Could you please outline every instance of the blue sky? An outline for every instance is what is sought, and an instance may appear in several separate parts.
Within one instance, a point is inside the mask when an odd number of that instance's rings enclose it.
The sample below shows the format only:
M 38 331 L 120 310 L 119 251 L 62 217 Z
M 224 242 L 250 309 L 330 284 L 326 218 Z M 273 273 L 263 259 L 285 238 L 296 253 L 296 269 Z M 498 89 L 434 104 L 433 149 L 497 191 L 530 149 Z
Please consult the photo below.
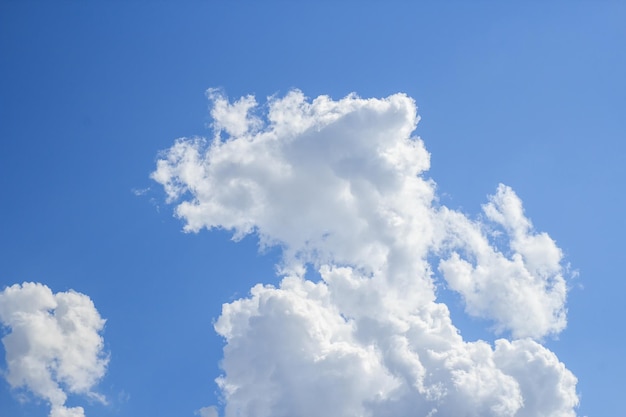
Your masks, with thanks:
M 363 98 L 381 99 L 401 92 L 414 99 L 421 119 L 413 135 L 421 137 L 430 156 L 430 169 L 421 175 L 435 180 L 438 204 L 474 219 L 483 218 L 481 207 L 503 182 L 514 190 L 537 231 L 548 233 L 565 255 L 561 262 L 567 282 L 567 328 L 539 339 L 578 378 L 579 416 L 617 416 L 626 365 L 623 359 L 624 275 L 621 265 L 624 232 L 624 149 L 626 96 L 626 8 L 618 2 L 550 2 L 530 5 L 483 2 L 464 4 L 345 2 L 299 5 L 279 1 L 265 4 L 204 2 L 56 3 L 3 1 L 0 5 L 0 175 L 3 193 L 0 226 L 0 288 L 28 281 L 42 283 L 55 294 L 72 289 L 89 297 L 107 325 L 101 333 L 109 360 L 106 372 L 92 390 L 106 396 L 107 405 L 84 395 L 70 395 L 67 405 L 84 407 L 86 416 L 193 416 L 196 410 L 217 404 L 220 414 L 225 402 L 214 379 L 225 372 L 220 369 L 225 341 L 213 328 L 224 304 L 247 298 L 255 283 L 280 285 L 275 266 L 285 260 L 277 246 L 259 252 L 257 235 L 249 235 L 236 243 L 225 229 L 183 234 L 188 218 L 174 218 L 177 203 L 167 204 L 164 188 L 149 177 L 178 137 L 213 137 L 207 88 L 219 88 L 233 102 L 251 93 L 265 110 L 266 96 L 284 97 L 295 88 L 311 99 L 325 94 L 338 101 L 353 91 Z M 467 316 L 460 293 L 442 287 L 439 294 L 451 310 L 452 321 L 466 341 L 510 339 L 515 326 L 496 336 L 488 328 L 500 319 L 486 310 L 481 318 Z M 1 416 L 48 416 L 49 402 L 1 380 L 0 412 Z M 292 238 L 269 231 L 289 247 Z M 5 321 L 4 337 L 12 331 Z

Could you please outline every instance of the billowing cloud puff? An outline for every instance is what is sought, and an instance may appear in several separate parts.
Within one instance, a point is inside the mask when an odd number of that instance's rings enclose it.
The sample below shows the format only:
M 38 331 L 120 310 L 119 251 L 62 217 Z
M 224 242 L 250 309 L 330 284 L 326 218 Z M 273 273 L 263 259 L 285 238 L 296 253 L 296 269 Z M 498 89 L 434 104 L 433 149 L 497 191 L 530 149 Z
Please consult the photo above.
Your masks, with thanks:
M 465 255 L 466 260 L 455 250 L 449 258 L 441 260 L 439 267 L 450 287 L 462 295 L 466 303 L 466 311 L 471 315 L 494 319 L 496 331 L 511 330 L 514 336 L 539 338 L 547 334 L 560 332 L 566 325 L 566 313 L 564 307 L 567 289 L 562 274 L 562 252 L 546 233 L 533 233 L 531 223 L 524 215 L 521 201 L 509 187 L 499 185 L 497 192 L 483 208 L 486 218 L 491 224 L 483 225 L 469 222 L 464 215 L 444 209 L 446 226 L 453 241 Z M 481 230 L 490 226 L 507 237 L 508 244 L 503 246 L 508 255 L 494 248 Z
M 90 298 L 74 291 L 54 293 L 46 286 L 38 283 L 22 283 L 5 288 L 0 294 L 0 322 L 11 331 L 2 339 L 6 353 L 7 370 L 4 376 L 12 388 L 26 388 L 37 396 L 48 401 L 51 406 L 50 417 L 84 417 L 83 407 L 65 407 L 68 393 L 87 395 L 100 401 L 105 401 L 102 396 L 92 391 L 93 386 L 105 375 L 108 358 L 103 352 L 103 340 L 100 334 L 105 323 L 99 314 Z
M 279 287 L 256 285 L 250 296 L 225 305 L 214 327 L 226 340 L 219 384 L 225 400 L 225 416 L 387 416 L 410 415 L 439 416 L 576 416 L 576 379 L 553 354 L 538 343 L 543 337 L 559 333 L 566 325 L 565 308 L 566 292 L 561 251 L 547 234 L 535 232 L 515 192 L 502 184 L 484 207 L 483 219 L 471 219 L 460 212 L 438 205 L 434 182 L 423 175 L 429 169 L 429 155 L 420 139 L 411 136 L 418 121 L 414 100 L 400 93 L 384 99 L 364 99 L 351 95 L 336 102 L 325 95 L 309 101 L 300 91 L 292 91 L 282 98 L 273 98 L 261 109 L 251 95 L 231 104 L 225 97 L 210 89 L 215 136 L 210 142 L 200 138 L 179 140 L 161 155 L 152 178 L 163 186 L 188 232 L 218 227 L 233 231 L 235 240 L 255 232 L 263 245 L 279 245 L 284 250 Z M 451 322 L 449 309 L 435 297 L 439 273 L 449 288 L 461 294 L 467 314 L 490 320 L 496 332 L 509 334 L 512 340 L 466 342 Z M 305 277 L 306 268 L 315 268 L 322 278 L 314 282 Z

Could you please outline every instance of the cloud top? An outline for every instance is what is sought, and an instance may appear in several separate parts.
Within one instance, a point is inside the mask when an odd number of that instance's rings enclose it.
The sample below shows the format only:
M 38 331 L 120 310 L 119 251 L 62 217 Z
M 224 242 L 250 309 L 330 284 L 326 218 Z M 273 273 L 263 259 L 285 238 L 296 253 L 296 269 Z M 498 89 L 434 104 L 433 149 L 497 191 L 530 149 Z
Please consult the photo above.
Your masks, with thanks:
M 535 232 L 515 192 L 502 184 L 483 208 L 484 216 L 477 220 L 438 204 L 435 182 L 425 176 L 431 161 L 422 141 L 412 135 L 418 121 L 414 100 L 401 93 L 382 99 L 365 99 L 352 95 L 336 101 L 324 95 L 311 100 L 296 90 L 259 107 L 252 95 L 231 104 L 224 96 L 210 89 L 215 135 L 212 140 L 181 138 L 159 158 L 152 178 L 163 186 L 188 232 L 217 228 L 231 230 L 235 239 L 256 232 L 262 245 L 278 245 L 283 248 L 282 281 L 278 287 L 257 285 L 249 297 L 226 304 L 214 328 L 225 338 L 223 376 L 218 379 L 225 401 L 225 416 L 368 415 L 572 416 L 578 401 L 575 391 L 576 378 L 538 340 L 561 331 L 566 325 L 565 305 L 566 293 L 561 251 L 547 234 Z M 496 332 L 509 334 L 512 340 L 465 342 L 451 321 L 448 308 L 436 298 L 439 273 L 449 288 L 461 294 L 468 314 L 491 321 Z M 305 278 L 306 268 L 315 268 L 322 278 L 316 283 Z M 548 384 L 546 397 L 536 387 Z
M 87 395 L 103 402 L 105 398 L 91 390 L 105 374 L 109 358 L 103 353 L 103 340 L 100 334 L 105 324 L 90 298 L 85 295 L 73 291 L 54 293 L 45 285 L 37 283 L 22 283 L 5 288 L 0 294 L 0 322 L 9 329 L 9 333 L 2 338 L 6 353 L 7 370 L 4 376 L 12 388 L 26 388 L 37 396 L 49 402 L 51 406 L 50 417 L 84 417 L 83 407 L 65 407 L 68 394 L 80 394 Z

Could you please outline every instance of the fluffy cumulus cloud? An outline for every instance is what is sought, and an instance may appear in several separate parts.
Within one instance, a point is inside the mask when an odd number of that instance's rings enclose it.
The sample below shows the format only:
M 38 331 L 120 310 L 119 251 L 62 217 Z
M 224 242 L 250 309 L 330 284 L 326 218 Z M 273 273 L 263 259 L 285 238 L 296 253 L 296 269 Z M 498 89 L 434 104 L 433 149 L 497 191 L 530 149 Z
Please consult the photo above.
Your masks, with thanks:
M 438 203 L 435 183 L 424 175 L 429 168 L 429 154 L 419 138 L 411 136 L 418 122 L 414 100 L 401 93 L 382 99 L 365 99 L 352 95 L 336 101 L 324 95 L 310 100 L 297 90 L 260 106 L 250 95 L 232 103 L 216 90 L 209 90 L 215 136 L 210 140 L 181 138 L 160 156 L 152 178 L 163 186 L 187 232 L 216 228 L 231 230 L 235 240 L 254 232 L 263 246 L 280 245 L 284 254 L 280 267 L 281 283 L 277 286 L 259 284 L 251 289 L 250 296 L 224 305 L 214 329 L 225 338 L 222 376 L 217 379 L 223 396 L 225 417 L 302 416 L 468 416 L 564 417 L 577 415 L 576 377 L 540 342 L 544 337 L 558 334 L 566 326 L 566 285 L 561 251 L 547 234 L 535 231 L 513 189 L 501 184 L 483 207 L 484 215 L 476 220 Z M 464 299 L 466 313 L 487 320 L 495 332 L 507 339 L 467 342 L 452 322 L 447 306 L 436 299 L 439 279 Z M 307 279 L 306 269 L 316 269 L 321 279 Z M 201 410 L 205 415 L 217 415 L 216 407 Z
M 105 374 L 108 358 L 103 352 L 103 340 L 100 334 L 105 323 L 99 314 L 90 298 L 74 291 L 54 293 L 46 286 L 38 283 L 22 283 L 5 288 L 0 294 L 0 322 L 10 331 L 2 340 L 6 354 L 7 369 L 4 375 L 11 388 L 25 388 L 38 397 L 46 400 L 51 406 L 50 417 L 84 417 L 83 407 L 66 407 L 67 394 L 83 394 L 103 402 L 104 398 L 92 390 L 94 386 Z

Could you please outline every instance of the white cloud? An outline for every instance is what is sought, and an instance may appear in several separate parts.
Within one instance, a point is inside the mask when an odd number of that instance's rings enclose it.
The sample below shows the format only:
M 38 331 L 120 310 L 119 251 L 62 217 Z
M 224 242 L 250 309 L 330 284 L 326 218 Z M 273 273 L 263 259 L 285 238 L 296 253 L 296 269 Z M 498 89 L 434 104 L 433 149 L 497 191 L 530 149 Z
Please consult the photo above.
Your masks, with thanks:
M 531 222 L 524 215 L 521 201 L 509 187 L 499 185 L 497 192 L 483 208 L 488 224 L 482 224 L 470 221 L 460 213 L 442 209 L 452 245 L 457 245 L 466 256 L 466 260 L 456 251 L 439 263 L 439 269 L 443 274 L 450 288 L 461 293 L 466 303 L 466 310 L 470 315 L 493 319 L 496 331 L 511 330 L 514 337 L 527 337 L 540 338 L 545 335 L 558 333 L 566 327 L 565 303 L 567 290 L 562 273 L 562 252 L 547 234 L 533 232 Z M 492 225 L 501 228 L 506 239 L 502 249 L 494 248 L 483 229 Z
M 214 406 L 207 406 L 209 407 L 204 407 L 198 410 L 197 410 L 195 414 L 200 416 L 201 417 L 218 417 L 219 414 L 216 407 Z
M 510 188 L 501 185 L 484 209 L 485 220 L 473 220 L 459 212 L 437 205 L 434 182 L 423 176 L 429 165 L 429 155 L 420 139 L 410 136 L 418 121 L 414 100 L 400 93 L 384 99 L 363 99 L 353 95 L 337 101 L 324 96 L 308 101 L 299 90 L 269 101 L 263 116 L 250 95 L 233 104 L 211 90 L 216 136 L 210 144 L 203 139 L 179 139 L 159 160 L 152 178 L 163 186 L 171 203 L 177 201 L 176 212 L 190 232 L 219 227 L 233 231 L 235 240 L 255 232 L 263 245 L 279 245 L 285 250 L 280 287 L 257 285 L 249 297 L 226 304 L 214 328 L 225 338 L 223 374 L 218 380 L 225 400 L 225 416 L 392 416 L 413 414 L 435 416 L 573 416 L 578 400 L 575 391 L 576 379 L 553 354 L 534 341 L 565 328 L 565 288 L 561 251 L 547 234 L 535 232 L 523 212 L 521 201 Z M 434 270 L 440 270 L 449 287 L 463 295 L 467 313 L 490 320 L 497 332 L 508 332 L 514 341 L 465 342 L 451 321 L 447 306 L 436 301 Z M 303 278 L 306 268 L 317 268 L 322 278 L 318 283 Z M 541 381 L 528 377 L 533 374 L 542 376 Z
M 211 89 L 207 91 L 207 96 L 212 100 L 213 104 L 211 115 L 214 121 L 214 127 L 217 131 L 224 130 L 227 134 L 234 135 L 243 135 L 260 124 L 259 120 L 249 116 L 249 112 L 257 105 L 255 98 L 252 96 L 243 97 L 233 104 L 230 104 L 226 98 L 215 89 Z
M 7 371 L 4 376 L 12 388 L 26 388 L 37 396 L 48 401 L 51 406 L 50 417 L 84 417 L 83 407 L 65 407 L 68 394 L 82 394 L 104 402 L 104 397 L 92 391 L 93 386 L 105 375 L 108 358 L 103 352 L 103 340 L 100 335 L 105 323 L 94 306 L 90 298 L 83 294 L 72 291 L 53 294 L 47 286 L 36 283 L 22 283 L 5 288 L 0 294 L 0 322 L 11 331 L 2 339 L 6 354 Z

